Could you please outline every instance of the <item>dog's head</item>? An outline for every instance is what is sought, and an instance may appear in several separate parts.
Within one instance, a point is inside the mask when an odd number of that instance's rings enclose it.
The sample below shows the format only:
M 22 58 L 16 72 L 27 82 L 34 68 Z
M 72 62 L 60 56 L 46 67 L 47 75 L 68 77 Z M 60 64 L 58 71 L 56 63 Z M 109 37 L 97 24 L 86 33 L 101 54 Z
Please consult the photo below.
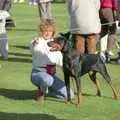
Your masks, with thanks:
M 51 47 L 50 51 L 63 51 L 63 50 L 65 46 L 65 44 L 68 38 L 70 33 L 69 32 L 64 34 L 62 33 L 60 33 L 60 36 L 54 38 L 54 40 L 47 43 L 49 47 Z
M 62 37 L 61 36 L 59 37 L 55 37 L 54 40 L 47 43 L 49 47 L 51 47 L 50 51 L 62 51 L 62 50 L 64 46 L 64 41 Z

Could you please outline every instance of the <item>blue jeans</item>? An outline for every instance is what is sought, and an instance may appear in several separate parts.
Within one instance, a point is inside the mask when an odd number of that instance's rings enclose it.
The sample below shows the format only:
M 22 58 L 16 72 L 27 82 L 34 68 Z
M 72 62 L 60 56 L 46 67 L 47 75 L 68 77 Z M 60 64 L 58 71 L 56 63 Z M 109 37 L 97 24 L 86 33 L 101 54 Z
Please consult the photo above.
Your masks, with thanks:
M 53 76 L 48 74 L 48 73 L 40 71 L 41 70 L 32 69 L 31 76 L 31 80 L 34 85 L 41 88 L 45 94 L 48 94 L 46 95 L 56 97 L 62 99 L 66 99 L 67 97 L 67 93 L 65 83 L 64 81 L 59 79 L 56 75 Z M 71 91 L 71 98 L 75 97 L 74 96 L 74 94 L 72 90 Z

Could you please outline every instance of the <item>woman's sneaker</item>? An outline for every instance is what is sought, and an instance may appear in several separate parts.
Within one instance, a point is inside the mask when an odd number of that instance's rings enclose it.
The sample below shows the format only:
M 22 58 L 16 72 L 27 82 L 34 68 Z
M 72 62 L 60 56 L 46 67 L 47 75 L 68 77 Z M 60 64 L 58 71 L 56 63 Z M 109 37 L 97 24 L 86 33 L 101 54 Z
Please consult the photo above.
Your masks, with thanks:
M 114 57 L 114 53 L 110 51 L 106 51 L 108 52 L 105 52 L 106 59 L 106 63 L 110 63 L 110 60 L 113 55 Z
M 107 52 L 109 56 L 114 56 L 114 53 L 110 51 Z

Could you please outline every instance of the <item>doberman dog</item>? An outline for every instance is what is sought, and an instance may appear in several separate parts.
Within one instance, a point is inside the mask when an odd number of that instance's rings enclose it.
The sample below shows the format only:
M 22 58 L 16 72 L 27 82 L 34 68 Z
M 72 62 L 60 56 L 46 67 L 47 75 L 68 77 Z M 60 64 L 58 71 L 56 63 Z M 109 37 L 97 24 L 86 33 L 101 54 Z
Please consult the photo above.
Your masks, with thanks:
M 67 90 L 67 94 L 68 96 L 67 101 L 71 102 L 70 91 L 70 78 L 71 76 L 75 78 L 75 80 L 77 91 L 77 98 L 78 104 L 76 105 L 80 106 L 82 103 L 81 83 L 81 76 L 82 76 L 87 73 L 88 73 L 90 78 L 96 86 L 97 90 L 97 95 L 100 96 L 101 96 L 100 85 L 99 87 L 99 82 L 96 78 L 96 74 L 97 72 L 101 74 L 103 77 L 108 83 L 111 88 L 113 93 L 113 96 L 116 100 L 117 98 L 117 93 L 114 87 L 113 87 L 111 79 L 107 71 L 105 64 L 102 60 L 99 54 L 86 54 L 88 53 L 82 54 L 82 55 L 75 50 L 71 45 L 69 39 L 68 41 L 69 35 L 69 33 L 64 33 L 66 34 L 60 34 L 62 35 L 57 37 L 52 41 L 48 42 L 48 46 L 49 46 L 52 48 L 49 50 L 54 51 L 61 51 L 63 55 L 63 70 L 65 82 Z

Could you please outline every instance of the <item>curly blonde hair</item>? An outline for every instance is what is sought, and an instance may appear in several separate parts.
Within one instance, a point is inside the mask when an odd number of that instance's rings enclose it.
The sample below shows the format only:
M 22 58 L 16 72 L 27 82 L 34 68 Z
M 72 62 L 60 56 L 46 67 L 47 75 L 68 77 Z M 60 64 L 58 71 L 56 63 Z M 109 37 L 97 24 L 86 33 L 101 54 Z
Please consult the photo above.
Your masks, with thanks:
M 40 37 L 42 34 L 42 32 L 47 31 L 52 31 L 53 33 L 53 35 L 54 37 L 57 32 L 57 27 L 54 21 L 50 19 L 45 19 L 47 20 L 42 20 L 38 26 L 38 30 Z

